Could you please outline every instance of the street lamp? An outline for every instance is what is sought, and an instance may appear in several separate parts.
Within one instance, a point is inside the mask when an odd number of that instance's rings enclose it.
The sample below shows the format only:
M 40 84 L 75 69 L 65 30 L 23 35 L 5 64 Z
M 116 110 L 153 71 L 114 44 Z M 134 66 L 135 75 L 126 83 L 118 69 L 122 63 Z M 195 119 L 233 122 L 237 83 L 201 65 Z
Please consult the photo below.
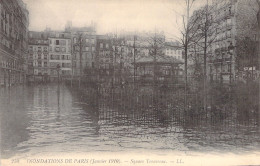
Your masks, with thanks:
M 11 85 L 11 69 L 9 69 L 9 88 Z
M 60 75 L 59 73 L 60 69 L 60 65 L 58 63 L 56 67 L 57 68 L 58 78 L 58 83 L 59 85 Z
M 233 47 L 232 41 L 228 47 L 228 52 L 230 55 L 230 85 L 232 81 L 231 82 L 232 76 L 232 58 L 234 50 L 234 45 Z

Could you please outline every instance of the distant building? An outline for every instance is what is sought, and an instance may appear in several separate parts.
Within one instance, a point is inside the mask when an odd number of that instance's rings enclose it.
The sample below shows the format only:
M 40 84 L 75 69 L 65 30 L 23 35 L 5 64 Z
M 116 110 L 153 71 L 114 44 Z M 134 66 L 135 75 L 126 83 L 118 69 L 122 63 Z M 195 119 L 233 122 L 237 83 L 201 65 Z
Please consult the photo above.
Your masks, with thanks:
M 10 85 L 15 84 L 24 83 L 26 79 L 27 67 L 27 59 L 28 41 L 28 37 L 29 13 L 25 5 L 22 0 L 1 0 L 0 3 L 0 85 Z
M 253 56 L 258 53 L 249 50 L 256 49 L 256 43 L 259 42 L 259 37 L 257 37 L 257 21 L 256 16 L 257 6 L 256 1 L 248 0 L 214 0 L 208 9 L 208 23 L 209 27 L 207 33 L 207 54 L 206 58 L 207 72 L 206 70 L 207 80 L 212 82 L 214 81 L 226 83 L 230 83 L 240 78 L 241 73 L 245 73 L 244 67 L 251 67 L 252 70 L 257 70 L 257 56 Z M 188 73 L 191 77 L 196 71 L 193 66 L 201 68 L 200 73 L 203 73 L 204 59 L 204 51 L 203 46 L 205 37 L 204 37 L 189 48 L 189 69 Z M 207 8 L 204 7 L 194 12 L 190 19 L 191 23 L 195 21 L 197 26 L 195 26 L 194 31 L 197 27 L 206 25 L 205 24 L 206 15 L 201 13 L 206 13 Z M 255 48 L 251 47 L 253 49 L 247 49 L 247 51 L 243 51 L 243 43 L 247 38 L 251 40 L 251 45 L 255 45 Z M 253 75 L 257 74 L 257 71 L 252 71 Z M 193 40 L 197 37 L 202 37 L 200 36 L 195 36 Z M 197 29 L 198 34 L 201 32 Z
M 71 45 L 71 34 L 67 32 L 59 31 L 47 31 L 49 35 L 48 37 L 49 41 L 49 51 L 50 59 L 49 57 L 50 71 L 50 80 L 53 81 L 58 79 L 58 76 L 60 76 L 60 79 L 70 79 L 72 74 L 72 64 Z
M 29 34 L 29 45 L 28 54 L 28 77 L 29 81 L 40 82 L 45 82 L 49 81 L 50 77 L 50 66 L 49 59 L 50 61 L 49 54 L 49 45 L 48 34 L 43 32 L 34 32 L 30 31 Z
M 96 32 L 95 25 L 87 27 L 73 27 L 71 23 L 70 23 L 66 26 L 65 31 L 71 34 L 71 39 L 72 43 L 71 48 L 72 46 L 72 55 L 73 67 L 72 65 L 73 72 L 73 76 L 78 76 L 86 74 L 90 74 L 90 73 L 95 67 L 96 44 Z
M 166 56 L 170 56 L 175 58 L 179 60 L 184 62 L 183 53 L 182 55 L 183 51 L 179 43 L 177 42 L 165 42 L 165 54 Z
M 100 74 L 101 79 L 105 79 L 102 81 L 106 81 L 104 80 L 110 78 L 112 79 L 114 69 L 113 66 L 114 59 L 113 56 L 112 40 L 107 36 L 103 36 L 99 35 L 101 36 L 97 36 L 96 51 L 96 61 L 97 67 L 99 71 L 99 76 Z M 108 81 L 113 81 L 111 80 L 105 80 Z

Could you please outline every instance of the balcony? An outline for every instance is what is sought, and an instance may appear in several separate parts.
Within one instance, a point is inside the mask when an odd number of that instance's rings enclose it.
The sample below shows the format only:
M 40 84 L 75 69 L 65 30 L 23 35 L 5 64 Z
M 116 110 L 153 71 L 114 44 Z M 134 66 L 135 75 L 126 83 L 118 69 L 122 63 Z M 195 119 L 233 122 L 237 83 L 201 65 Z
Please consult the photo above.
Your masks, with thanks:
M 231 57 L 227 58 L 224 58 L 224 61 L 229 62 L 231 62 Z
M 15 54 L 15 50 L 13 50 L 10 48 L 8 48 L 8 47 L 1 44 L 0 43 L 0 48 L 1 48 L 7 52 L 11 54 Z
M 214 63 L 222 63 L 224 61 L 221 59 L 216 59 L 215 58 Z

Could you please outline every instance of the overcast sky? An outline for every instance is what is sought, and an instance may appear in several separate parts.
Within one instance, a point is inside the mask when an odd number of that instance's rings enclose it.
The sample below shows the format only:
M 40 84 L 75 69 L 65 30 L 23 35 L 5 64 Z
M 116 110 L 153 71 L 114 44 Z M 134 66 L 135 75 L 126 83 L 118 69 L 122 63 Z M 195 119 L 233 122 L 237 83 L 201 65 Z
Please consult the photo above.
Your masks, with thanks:
M 120 31 L 122 29 L 133 31 L 135 30 L 140 31 L 144 30 L 147 31 L 153 31 L 155 28 L 159 30 L 166 31 L 164 33 L 172 36 L 179 35 L 179 29 L 181 26 L 180 17 L 184 12 L 184 0 L 23 0 L 27 5 L 30 15 L 30 21 L 29 30 L 37 31 L 41 31 L 48 27 L 54 30 L 63 30 L 67 21 L 72 21 L 73 26 L 81 26 L 90 25 L 91 21 L 97 22 L 97 30 L 99 34 L 110 32 Z M 206 0 L 196 0 L 195 7 L 199 6 Z M 179 23 L 176 25 L 176 18 Z

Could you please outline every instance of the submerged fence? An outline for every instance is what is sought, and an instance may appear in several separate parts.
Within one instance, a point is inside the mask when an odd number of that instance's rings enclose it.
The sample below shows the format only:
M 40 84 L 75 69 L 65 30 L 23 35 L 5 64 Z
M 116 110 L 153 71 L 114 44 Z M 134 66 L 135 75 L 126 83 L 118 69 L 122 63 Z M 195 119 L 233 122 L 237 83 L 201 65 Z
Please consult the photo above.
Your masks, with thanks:
M 179 88 L 179 89 L 174 88 L 149 86 L 133 86 L 132 84 L 121 86 L 117 86 L 99 85 L 91 83 L 83 83 L 80 88 L 76 86 L 76 90 L 80 95 L 83 101 L 89 104 L 90 107 L 94 108 L 104 118 L 111 116 L 118 116 L 122 118 L 127 118 L 131 117 L 137 120 L 148 123 L 152 121 L 167 123 L 169 121 L 173 121 L 180 124 L 209 124 L 225 123 L 225 125 L 232 125 L 242 123 L 258 123 L 259 113 L 258 94 L 247 93 L 229 90 L 230 91 L 218 89 L 216 91 L 212 90 L 206 95 L 207 101 L 207 108 L 204 110 L 204 103 L 203 103 L 205 95 L 201 92 L 185 94 L 183 89 Z M 185 107 L 184 103 L 185 95 L 187 100 L 187 104 Z

